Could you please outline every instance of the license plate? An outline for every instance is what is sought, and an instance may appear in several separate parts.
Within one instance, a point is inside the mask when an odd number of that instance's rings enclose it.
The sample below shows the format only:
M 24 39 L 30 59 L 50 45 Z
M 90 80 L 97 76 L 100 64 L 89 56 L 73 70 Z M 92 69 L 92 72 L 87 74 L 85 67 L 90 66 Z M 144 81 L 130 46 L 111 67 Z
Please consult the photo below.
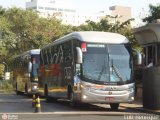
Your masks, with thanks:
M 106 97 L 105 100 L 108 101 L 112 101 L 116 98 L 112 97 Z

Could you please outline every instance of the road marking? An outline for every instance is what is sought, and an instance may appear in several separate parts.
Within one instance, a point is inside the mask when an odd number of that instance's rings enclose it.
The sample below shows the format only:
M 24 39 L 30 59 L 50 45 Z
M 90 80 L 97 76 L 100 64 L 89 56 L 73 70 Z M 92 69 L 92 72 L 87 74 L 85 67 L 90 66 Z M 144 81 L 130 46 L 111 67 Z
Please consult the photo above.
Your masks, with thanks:
M 32 99 L 3 99 L 1 100 L 0 98 L 0 103 L 18 103 L 27 102 L 31 102 Z
M 34 115 L 38 114 L 47 115 L 107 115 L 114 116 L 112 115 L 117 116 L 122 116 L 130 114 L 135 115 L 137 115 L 137 113 L 133 113 L 121 112 L 112 112 L 114 111 L 110 112 L 97 112 L 93 111 L 95 112 L 89 111 L 86 112 L 86 111 L 81 112 L 83 111 L 78 112 L 73 111 L 69 112 L 48 112 L 34 113 L 6 113 L 9 114 L 24 115 L 22 114 L 27 115 Z M 4 114 L 2 113 L 0 113 L 0 114 Z

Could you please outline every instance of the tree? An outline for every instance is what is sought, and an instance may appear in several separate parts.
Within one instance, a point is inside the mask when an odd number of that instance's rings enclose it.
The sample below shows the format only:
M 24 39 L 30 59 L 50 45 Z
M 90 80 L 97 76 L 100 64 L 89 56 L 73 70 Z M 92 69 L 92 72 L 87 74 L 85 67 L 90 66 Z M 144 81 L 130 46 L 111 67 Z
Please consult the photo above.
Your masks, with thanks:
M 4 14 L 6 10 L 6 9 L 1 6 L 0 7 L 0 16 L 4 15 Z
M 9 23 L 5 17 L 3 16 L 5 12 L 5 10 L 0 7 L 0 62 L 5 60 L 7 57 L 8 51 L 3 41 L 4 40 L 6 35 L 12 32 L 9 30 Z
M 149 9 L 150 16 L 149 14 L 149 16 L 144 18 L 143 20 L 142 18 L 143 22 L 151 23 L 153 20 L 160 19 L 160 5 L 155 6 L 151 4 L 149 6 L 150 11 Z
M 3 63 L 2 65 L 0 62 L 0 80 L 2 80 L 4 75 L 4 71 L 5 67 Z
M 10 8 L 5 10 L 1 8 L 0 9 L 0 19 L 0 32 L 1 30 L 0 46 L 3 51 L 1 49 L 0 53 L 1 57 L 0 58 L 4 61 L 9 60 L 5 58 L 11 58 L 15 55 L 20 54 L 31 49 L 35 49 L 40 48 L 45 45 L 62 36 L 72 31 L 72 27 L 68 25 L 62 25 L 60 20 L 58 20 L 55 18 L 48 19 L 39 17 L 39 16 L 36 11 L 35 11 L 28 9 L 26 10 L 18 8 Z
M 65 34 L 70 31 L 69 26 L 65 26 L 61 25 L 61 21 L 58 20 L 54 18 L 55 19 L 48 19 L 39 17 L 37 13 L 35 11 L 29 10 L 27 8 L 27 10 L 16 8 L 11 8 L 7 10 L 4 16 L 9 22 L 9 28 L 11 32 L 12 33 L 6 33 L 6 35 L 7 36 L 3 37 L 3 41 L 9 51 L 12 51 L 12 55 L 14 50 L 16 54 L 22 53 L 27 50 L 39 48 L 57 38 Z
M 134 20 L 133 18 L 130 19 L 122 23 L 121 23 L 118 21 L 115 22 L 117 23 L 110 23 L 108 19 L 109 19 L 109 16 L 106 16 L 106 17 L 100 20 L 100 22 L 96 22 L 98 23 L 91 21 L 87 20 L 85 26 L 84 24 L 77 27 L 74 27 L 73 30 L 78 31 L 99 31 L 110 32 L 119 33 L 125 36 L 130 40 L 134 47 L 135 47 L 139 46 L 133 34 L 133 31 L 130 25 L 130 22 Z

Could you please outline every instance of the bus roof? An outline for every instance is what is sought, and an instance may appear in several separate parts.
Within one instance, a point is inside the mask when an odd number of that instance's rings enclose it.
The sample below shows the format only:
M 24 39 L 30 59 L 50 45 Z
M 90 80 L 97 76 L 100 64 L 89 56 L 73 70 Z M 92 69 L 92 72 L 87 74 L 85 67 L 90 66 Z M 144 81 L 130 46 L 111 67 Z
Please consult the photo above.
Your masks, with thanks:
M 80 32 L 73 32 L 69 34 L 54 41 L 48 45 L 43 47 L 42 49 L 50 46 L 66 42 L 67 41 L 72 39 L 76 39 L 83 42 L 101 43 L 116 44 L 120 44 L 127 43 L 129 42 L 127 38 L 124 36 L 117 33 L 106 32 L 90 31 L 82 31 Z
M 29 51 L 31 55 L 32 54 L 40 54 L 40 49 L 33 49 Z
M 21 54 L 15 56 L 14 58 L 15 58 L 28 55 L 36 54 L 40 54 L 40 49 L 34 49 L 27 51 Z

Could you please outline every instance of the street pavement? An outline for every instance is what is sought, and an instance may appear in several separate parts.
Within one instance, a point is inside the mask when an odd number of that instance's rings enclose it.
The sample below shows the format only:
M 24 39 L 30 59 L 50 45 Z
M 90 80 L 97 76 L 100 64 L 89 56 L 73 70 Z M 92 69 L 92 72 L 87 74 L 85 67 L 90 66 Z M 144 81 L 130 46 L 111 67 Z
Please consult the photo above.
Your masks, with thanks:
M 4 117 L 6 116 L 10 119 L 13 120 L 50 120 L 54 118 L 54 120 L 75 120 L 73 119 L 80 120 L 95 120 L 93 119 L 102 120 L 120 120 L 129 119 L 128 115 L 129 116 L 135 117 L 137 115 L 141 116 L 148 115 L 155 116 L 156 118 L 155 120 L 160 118 L 159 115 L 157 118 L 157 114 L 150 114 L 147 112 L 142 111 L 142 112 L 137 110 L 125 108 L 124 106 L 120 107 L 118 111 L 111 111 L 109 105 L 101 104 L 92 105 L 86 104 L 78 108 L 74 109 L 70 107 L 69 106 L 69 102 L 60 100 L 60 101 L 53 103 L 55 102 L 48 103 L 44 100 L 46 99 L 41 99 L 41 113 L 35 113 L 35 108 L 32 107 L 32 99 L 26 96 L 22 95 L 15 95 L 15 93 L 8 94 L 0 93 L 0 120 Z
M 120 104 L 121 107 L 135 110 L 139 111 L 144 112 L 155 114 L 160 115 L 160 110 L 152 110 L 143 108 L 143 107 L 142 103 L 143 105 L 142 101 L 134 101 L 134 102 L 130 104 L 131 103 L 124 103 Z

